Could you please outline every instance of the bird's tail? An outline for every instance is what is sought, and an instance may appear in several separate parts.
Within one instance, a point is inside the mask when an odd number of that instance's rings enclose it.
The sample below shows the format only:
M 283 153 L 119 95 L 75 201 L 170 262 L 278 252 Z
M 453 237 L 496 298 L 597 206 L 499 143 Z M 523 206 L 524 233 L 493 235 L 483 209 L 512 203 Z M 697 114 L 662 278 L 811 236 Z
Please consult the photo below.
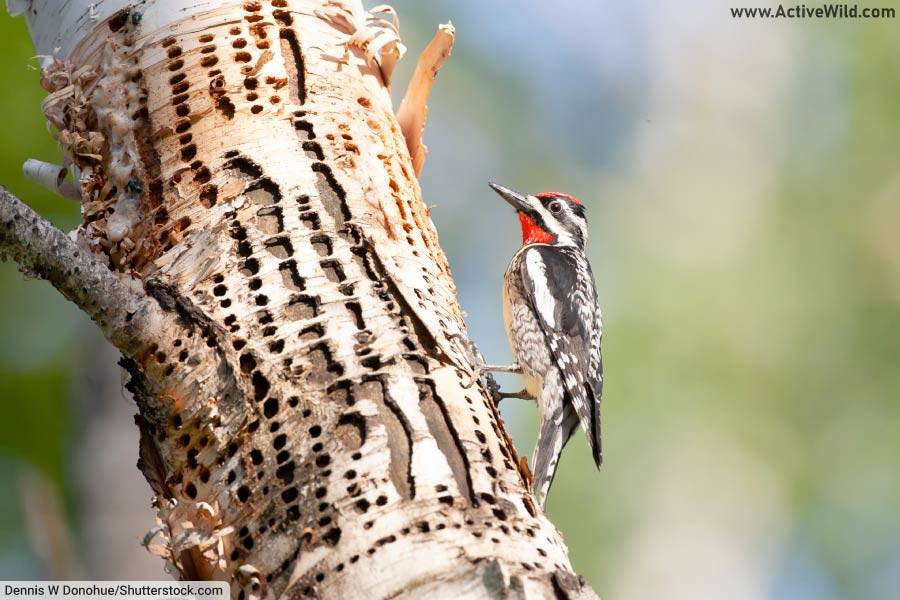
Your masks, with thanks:
M 532 458 L 533 492 L 541 507 L 544 507 L 549 489 L 552 483 L 563 448 L 579 424 L 579 420 L 577 415 L 569 402 L 564 402 L 558 410 L 554 410 L 543 418 Z

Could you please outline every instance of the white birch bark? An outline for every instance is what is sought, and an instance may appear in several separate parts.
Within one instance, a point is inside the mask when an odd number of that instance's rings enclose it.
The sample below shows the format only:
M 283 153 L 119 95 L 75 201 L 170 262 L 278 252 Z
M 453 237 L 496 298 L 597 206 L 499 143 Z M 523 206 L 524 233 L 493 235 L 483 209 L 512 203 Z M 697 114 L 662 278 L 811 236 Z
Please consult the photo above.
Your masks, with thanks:
M 393 25 L 365 12 L 358 0 L 187 1 L 105 2 L 36 0 L 14 3 L 24 9 L 38 52 L 45 55 L 46 116 L 59 130 L 60 144 L 79 176 L 83 217 L 76 247 L 6 194 L 0 197 L 0 250 L 49 280 L 93 317 L 122 353 L 139 410 L 141 468 L 153 488 L 161 526 L 147 541 L 184 578 L 229 580 L 235 597 L 408 598 L 494 598 L 595 597 L 589 587 L 573 572 L 561 536 L 535 505 L 489 390 L 480 381 L 469 387 L 477 358 L 470 350 L 450 271 L 415 179 L 425 152 L 417 148 L 415 170 L 386 87 L 402 49 Z M 410 106 L 413 137 L 418 145 L 425 112 Z M 440 61 L 450 48 L 441 42 Z

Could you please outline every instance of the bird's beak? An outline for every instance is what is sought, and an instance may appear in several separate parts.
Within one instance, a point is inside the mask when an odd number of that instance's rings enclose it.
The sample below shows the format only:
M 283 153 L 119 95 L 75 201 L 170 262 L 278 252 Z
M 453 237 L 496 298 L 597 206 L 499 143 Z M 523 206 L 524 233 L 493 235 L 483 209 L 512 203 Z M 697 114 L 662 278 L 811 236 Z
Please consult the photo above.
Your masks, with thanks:
M 513 207 L 518 211 L 526 211 L 531 208 L 528 202 L 526 195 L 500 185 L 493 182 L 489 182 L 489 186 Z

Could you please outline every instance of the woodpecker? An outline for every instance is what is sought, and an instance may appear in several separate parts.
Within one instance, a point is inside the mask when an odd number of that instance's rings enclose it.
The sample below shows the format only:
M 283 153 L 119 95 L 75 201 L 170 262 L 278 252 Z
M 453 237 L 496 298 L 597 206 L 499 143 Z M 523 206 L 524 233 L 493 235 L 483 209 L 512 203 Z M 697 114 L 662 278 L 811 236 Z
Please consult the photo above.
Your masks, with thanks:
M 513 258 L 504 276 L 504 323 L 516 361 L 512 366 L 485 366 L 484 370 L 522 373 L 525 384 L 524 392 L 505 396 L 535 398 L 539 409 L 540 428 L 532 459 L 533 491 L 543 508 L 563 448 L 579 424 L 585 433 L 597 468 L 601 467 L 600 404 L 602 391 L 601 314 L 591 267 L 585 255 L 585 246 L 588 235 L 584 206 L 579 200 L 567 194 L 552 192 L 527 195 L 491 182 L 491 187 L 518 212 L 522 233 L 522 245 Z

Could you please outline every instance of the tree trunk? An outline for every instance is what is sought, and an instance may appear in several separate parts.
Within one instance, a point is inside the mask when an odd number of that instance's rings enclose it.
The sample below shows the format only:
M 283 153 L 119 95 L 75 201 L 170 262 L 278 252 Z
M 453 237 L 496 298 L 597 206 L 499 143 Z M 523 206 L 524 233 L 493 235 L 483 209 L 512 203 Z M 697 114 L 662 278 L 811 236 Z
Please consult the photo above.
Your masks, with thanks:
M 229 580 L 235 597 L 396 598 L 594 597 L 589 587 L 573 573 L 560 535 L 535 504 L 489 389 L 474 375 L 479 358 L 470 345 L 447 262 L 420 193 L 404 134 L 398 127 L 387 88 L 393 64 L 403 51 L 392 24 L 364 11 L 358 0 L 150 1 L 129 9 L 121 2 L 31 0 L 27 17 L 39 53 L 57 55 L 45 65 L 44 84 L 51 93 L 43 108 L 80 180 L 83 219 L 75 245 L 5 194 L 1 201 L 0 250 L 47 279 L 90 314 L 121 352 L 139 410 L 140 467 L 154 490 L 160 525 L 146 541 L 185 578 Z M 416 146 L 417 167 L 425 151 Z

